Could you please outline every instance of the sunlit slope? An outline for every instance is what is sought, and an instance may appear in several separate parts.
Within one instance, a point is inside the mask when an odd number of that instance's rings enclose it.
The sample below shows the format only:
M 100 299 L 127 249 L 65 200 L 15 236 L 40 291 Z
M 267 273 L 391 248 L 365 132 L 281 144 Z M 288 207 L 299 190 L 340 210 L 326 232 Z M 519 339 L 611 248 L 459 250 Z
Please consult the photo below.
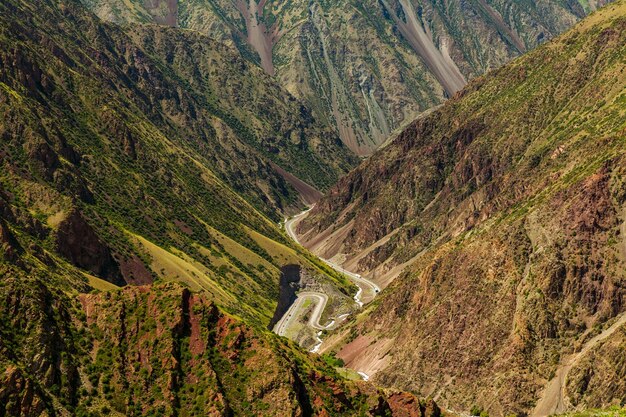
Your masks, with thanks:
M 477 404 L 495 414 L 530 413 L 552 385 L 565 397 L 563 404 L 578 408 L 607 406 L 623 397 L 623 329 L 604 333 L 623 318 L 626 275 L 626 246 L 624 242 L 626 155 L 626 5 L 623 1 L 606 6 L 557 39 L 469 84 L 455 99 L 409 126 L 399 137 L 344 178 L 311 211 L 298 231 L 301 240 L 326 257 L 343 255 L 348 266 L 387 287 L 379 301 L 345 337 L 340 356 L 352 363 L 373 368 L 377 382 L 435 396 L 461 411 Z M 573 355 L 586 345 L 590 349 L 581 357 Z M 564 372 L 565 382 L 549 383 Z M 598 334 L 608 337 L 595 343 Z

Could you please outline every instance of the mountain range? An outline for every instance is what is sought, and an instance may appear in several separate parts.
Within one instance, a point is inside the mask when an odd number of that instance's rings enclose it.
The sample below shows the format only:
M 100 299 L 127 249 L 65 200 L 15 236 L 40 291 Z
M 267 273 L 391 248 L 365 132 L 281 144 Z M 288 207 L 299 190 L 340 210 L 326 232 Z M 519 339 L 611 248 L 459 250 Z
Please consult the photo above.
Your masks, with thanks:
M 2 0 L 0 10 L 0 416 L 388 416 L 533 415 L 605 407 L 616 416 L 624 405 L 626 214 L 624 143 L 626 136 L 626 2 L 542 1 L 381 1 L 64 0 Z
M 194 30 L 237 48 L 244 57 L 260 66 L 291 94 L 310 105 L 316 118 L 334 130 L 356 155 L 368 155 L 389 137 L 392 132 L 408 123 L 418 114 L 454 95 L 470 79 L 502 64 L 561 32 L 605 2 L 543 0 L 536 2 L 510 0 L 489 2 L 482 0 L 441 2 L 433 1 L 389 0 L 293 1 L 253 0 L 83 0 L 102 19 L 122 24 L 153 23 Z

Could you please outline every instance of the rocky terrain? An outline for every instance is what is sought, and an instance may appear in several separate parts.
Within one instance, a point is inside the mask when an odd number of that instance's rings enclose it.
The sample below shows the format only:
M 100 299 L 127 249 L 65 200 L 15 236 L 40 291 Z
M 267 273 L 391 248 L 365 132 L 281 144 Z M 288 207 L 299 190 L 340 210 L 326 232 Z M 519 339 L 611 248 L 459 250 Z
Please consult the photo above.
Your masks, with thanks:
M 176 284 L 132 287 L 112 292 L 71 297 L 49 288 L 43 280 L 28 278 L 4 269 L 0 290 L 5 301 L 0 310 L 1 323 L 0 401 L 3 415 L 143 416 L 158 415 L 210 416 L 345 415 L 382 415 L 432 417 L 443 415 L 434 402 L 420 401 L 410 394 L 379 390 L 370 384 L 344 381 L 319 357 L 306 354 L 292 344 L 243 323 L 239 319 L 223 313 L 216 305 Z
M 595 407 L 616 410 L 624 403 L 626 212 L 625 170 L 626 4 L 621 0 L 590 16 L 566 34 L 481 79 L 474 77 L 551 38 L 600 5 L 594 2 L 496 2 L 324 1 L 3 0 L 0 9 L 0 416 L 387 416 L 436 417 L 463 413 L 527 416 Z M 316 352 L 327 333 L 322 355 L 312 355 L 293 341 L 269 331 L 294 304 L 299 298 L 297 328 L 290 337 Z M 339 179 L 411 118 L 447 98 L 453 99 L 419 118 L 343 179 Z M 286 217 L 316 203 L 307 215 L 281 223 Z M 302 241 L 328 263 L 293 242 Z M 339 262 L 352 271 L 341 275 Z
M 142 138 L 154 132 L 144 132 L 132 125 L 139 123 L 130 116 L 138 115 L 169 139 L 187 138 L 186 145 L 204 156 L 217 176 L 268 214 L 274 215 L 296 199 L 297 194 L 284 173 L 290 173 L 313 187 L 325 190 L 356 161 L 331 130 L 313 118 L 311 109 L 281 88 L 259 69 L 242 59 L 236 51 L 200 34 L 161 27 L 134 27 L 124 32 L 120 28 L 102 23 L 76 4 L 69 4 L 64 11 L 42 10 L 41 16 L 33 16 L 27 6 L 16 8 L 7 2 L 3 40 L 6 94 L 12 89 L 19 95 L 40 96 L 40 109 L 59 112 L 72 104 L 76 113 L 81 99 L 86 110 L 99 109 L 99 117 L 86 120 L 85 124 L 98 125 L 93 129 L 102 135 L 108 128 L 120 136 L 120 146 L 129 160 L 142 160 Z M 65 101 L 53 101 L 49 96 L 62 93 Z M 247 160 L 235 170 L 232 161 Z M 34 107 L 28 102 L 22 102 L 24 107 Z M 17 18 L 9 22 L 9 17 L 16 14 Z M 98 36 L 101 30 L 108 36 Z M 42 33 L 49 26 L 50 31 Z
M 626 398 L 623 384 L 625 288 L 625 173 L 626 5 L 622 0 L 593 14 L 571 31 L 484 77 L 476 79 L 441 108 L 415 121 L 392 142 L 345 177 L 319 202 L 298 227 L 299 239 L 321 256 L 331 258 L 387 287 L 355 323 L 327 343 L 351 366 L 369 374 L 379 383 L 431 396 L 442 405 L 459 410 L 476 404 L 496 415 L 518 414 L 545 415 L 536 410 L 552 392 L 557 395 L 552 411 L 623 404 Z
M 224 309 L 266 326 L 276 307 L 282 265 L 295 263 L 343 291 L 347 300 L 352 286 L 301 250 L 292 248 L 273 221 L 281 218 L 281 211 L 301 205 L 292 174 L 275 169 L 279 165 L 306 168 L 309 182 L 322 187 L 349 166 L 351 158 L 342 146 L 333 134 L 306 117 L 307 110 L 289 94 L 276 89 L 262 74 L 252 91 L 244 91 L 255 99 L 239 106 L 227 91 L 210 85 L 233 83 L 230 88 L 237 89 L 235 68 L 248 65 L 229 49 L 201 36 L 172 33 L 165 41 L 159 27 L 127 33 L 100 21 L 77 1 L 32 3 L 18 0 L 0 4 L 0 110 L 3 116 L 0 125 L 0 255 L 2 262 L 27 274 L 49 274 L 48 282 L 55 288 L 87 292 L 92 288 L 108 289 L 127 284 L 147 284 L 157 280 L 178 281 L 195 290 L 205 290 L 207 299 L 218 300 Z M 316 152 L 330 152 L 338 165 L 322 162 Z M 191 70 L 195 58 L 210 66 Z M 226 75 L 210 75 L 210 70 L 221 67 Z M 185 51 L 174 60 L 169 49 Z
M 309 110 L 226 47 L 196 33 L 180 33 L 167 27 L 135 28 L 127 32 L 101 22 L 78 2 L 45 2 L 38 6 L 19 0 L 2 3 L 0 42 L 0 107 L 3 117 L 0 127 L 0 199 L 3 227 L 30 256 L 57 256 L 92 275 L 117 285 L 149 283 L 158 278 L 177 279 L 208 290 L 234 306 L 244 299 L 251 315 L 271 317 L 277 297 L 280 268 L 287 263 L 303 264 L 322 277 L 327 269 L 293 250 L 274 222 L 312 196 L 299 190 L 314 189 L 293 174 L 300 172 L 308 183 L 324 188 L 354 161 L 335 135 L 308 116 Z M 246 68 L 259 73 L 259 80 L 236 76 Z M 245 291 L 234 281 L 247 282 Z
M 195 30 L 239 49 L 241 55 L 256 63 L 292 94 L 310 105 L 316 118 L 334 129 L 346 145 L 358 155 L 367 155 L 388 138 L 393 131 L 411 121 L 414 116 L 453 95 L 470 79 L 502 64 L 568 28 L 587 13 L 605 1 L 580 1 L 559 2 L 551 0 L 528 2 L 509 0 L 488 2 L 483 0 L 455 1 L 445 5 L 432 1 L 390 0 L 292 1 L 220 0 L 198 1 L 168 0 L 84 0 L 101 18 L 122 24 L 151 22 Z
M 315 187 L 324 189 L 356 161 L 335 134 L 311 116 L 311 110 L 231 49 L 200 34 L 160 26 L 123 28 L 103 22 L 76 0 L 30 2 L 25 0 L 11 0 L 0 3 L 0 316 L 0 416 L 98 416 L 381 415 L 433 417 L 443 414 L 436 404 L 397 390 L 383 390 L 364 382 L 349 382 L 338 374 L 333 365 L 268 330 L 279 300 L 280 282 L 287 266 L 334 293 L 332 308 L 351 309 L 355 286 L 302 248 L 291 243 L 276 223 L 283 215 L 320 196 Z

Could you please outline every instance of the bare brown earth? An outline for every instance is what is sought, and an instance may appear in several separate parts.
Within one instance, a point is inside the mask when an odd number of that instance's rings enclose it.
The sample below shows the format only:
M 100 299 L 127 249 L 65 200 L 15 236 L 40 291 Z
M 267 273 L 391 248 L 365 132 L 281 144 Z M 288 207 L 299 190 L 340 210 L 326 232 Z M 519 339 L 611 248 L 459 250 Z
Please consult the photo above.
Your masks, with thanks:
M 355 340 L 342 347 L 336 355 L 344 360 L 347 366 L 365 374 L 370 378 L 375 376 L 378 371 L 387 367 L 391 357 L 388 355 L 391 349 L 391 345 L 394 343 L 394 339 L 381 339 L 375 340 L 367 336 L 358 336 Z
M 247 5 L 243 2 L 246 0 L 239 0 L 237 3 L 239 9 L 244 17 L 248 36 L 248 42 L 259 55 L 262 67 L 269 75 L 273 76 L 275 72 L 273 61 L 273 56 L 272 52 L 276 38 L 275 28 L 269 28 L 258 18 L 263 16 L 263 9 L 265 1 L 261 1 L 257 4 L 256 0 L 249 0 Z
M 393 18 L 401 33 L 407 40 L 418 55 L 423 59 L 427 66 L 444 88 L 449 96 L 451 96 L 462 88 L 466 83 L 465 78 L 450 57 L 445 55 L 437 48 L 416 17 L 412 4 L 406 0 L 401 0 L 400 4 L 406 17 L 406 21 L 400 19 L 386 1 L 383 0 L 383 4 Z
M 178 0 L 145 0 L 144 3 L 145 7 L 154 17 L 156 23 L 174 27 L 178 26 Z
M 277 165 L 272 163 L 273 168 L 298 192 L 304 204 L 309 206 L 314 204 L 321 198 L 323 194 L 312 186 L 301 180 L 292 174 L 286 171 Z

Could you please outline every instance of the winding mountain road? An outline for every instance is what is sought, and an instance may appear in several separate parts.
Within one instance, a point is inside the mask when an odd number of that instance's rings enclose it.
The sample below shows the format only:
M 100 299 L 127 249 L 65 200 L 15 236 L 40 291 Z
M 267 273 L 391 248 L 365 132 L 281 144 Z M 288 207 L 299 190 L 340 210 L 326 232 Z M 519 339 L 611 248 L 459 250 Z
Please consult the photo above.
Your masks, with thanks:
M 308 213 L 315 206 L 311 206 L 310 208 L 292 217 L 292 218 L 285 221 L 285 228 L 287 233 L 296 243 L 300 244 L 299 240 L 293 228 L 297 221 L 298 221 Z
M 372 291 L 374 296 L 380 292 L 380 288 L 373 282 L 365 278 L 358 274 L 351 272 L 336 264 L 326 259 L 319 258 L 332 268 L 348 277 L 353 283 L 359 287 L 359 290 L 354 298 L 361 308 L 364 304 L 362 300 L 365 291 Z M 293 217 L 285 222 L 285 228 L 287 233 L 296 243 L 300 244 L 299 240 L 294 230 L 294 228 L 297 224 L 313 207 L 308 209 Z
M 320 258 L 328 265 L 337 271 L 345 275 L 354 283 L 360 288 L 354 297 L 355 302 L 361 307 L 365 304 L 363 303 L 362 299 L 364 291 L 368 289 L 373 292 L 373 297 L 380 292 L 380 288 L 374 283 L 364 278 L 360 275 L 349 271 L 340 266 L 329 261 L 324 259 Z
M 312 299 L 315 303 L 315 307 L 308 322 L 310 326 L 318 330 L 322 330 L 327 329 L 334 324 L 334 320 L 326 326 L 321 325 L 320 322 L 321 316 L 326 306 L 329 297 L 326 294 L 317 292 L 299 292 L 297 298 L 280 320 L 278 321 L 274 327 L 274 332 L 279 335 L 284 336 L 292 321 L 299 316 L 298 312 L 306 299 Z
M 568 402 L 566 392 L 567 375 L 573 366 L 592 349 L 611 335 L 622 326 L 626 324 L 626 313 L 622 313 L 612 325 L 585 343 L 582 348 L 578 353 L 564 357 L 559 366 L 553 379 L 548 382 L 537 404 L 530 417 L 544 417 L 567 411 Z
M 298 293 L 295 301 L 276 324 L 273 329 L 275 333 L 281 336 L 285 336 L 293 321 L 300 317 L 300 310 L 304 304 L 305 300 L 309 299 L 315 302 L 315 307 L 308 322 L 309 326 L 321 332 L 316 333 L 317 343 L 310 352 L 316 352 L 320 349 L 322 342 L 320 336 L 322 330 L 333 328 L 336 322 L 346 318 L 349 314 L 345 314 L 332 320 L 324 326 L 320 324 L 320 319 L 328 301 L 328 296 L 324 293 L 309 291 L 303 291 Z M 332 268 L 348 277 L 359 288 L 354 298 L 355 302 L 361 307 L 364 305 L 363 296 L 366 291 L 372 291 L 372 299 L 381 290 L 376 284 L 362 277 L 361 275 L 348 271 L 342 267 L 326 259 L 319 258 Z M 294 228 L 297 224 L 311 209 L 312 207 L 285 221 L 285 228 L 287 233 L 296 243 L 300 244 L 299 240 L 294 230 Z M 362 377 L 367 380 L 367 375 L 363 374 Z

